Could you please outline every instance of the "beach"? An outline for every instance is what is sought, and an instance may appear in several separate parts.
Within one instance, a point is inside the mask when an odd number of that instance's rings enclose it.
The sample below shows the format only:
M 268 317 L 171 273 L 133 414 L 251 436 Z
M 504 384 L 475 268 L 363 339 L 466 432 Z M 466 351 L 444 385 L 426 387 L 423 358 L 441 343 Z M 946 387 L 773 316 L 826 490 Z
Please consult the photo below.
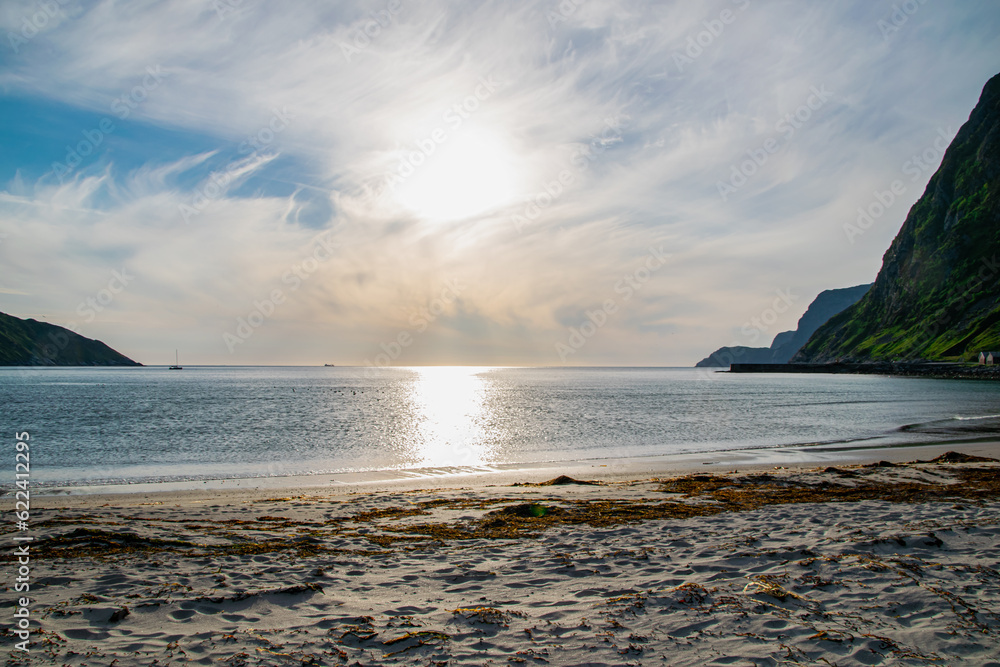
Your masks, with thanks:
M 0 12 L 11 54 L 1 60 L 0 247 L 0 420 L 5 424 L 7 465 L 0 468 L 1 667 L 590 666 L 1000 666 L 1000 2 L 587 2 L 576 0 L 481 2 L 86 2 L 9 0 Z
M 44 496 L 33 500 L 30 529 L 30 652 L 15 649 L 13 606 L 8 606 L 7 665 L 238 665 L 523 664 L 596 665 L 959 664 L 1000 665 L 1000 464 L 977 458 L 1000 458 L 1000 442 L 837 452 L 833 463 L 761 461 L 735 469 L 717 456 L 654 471 L 582 461 L 561 477 L 549 469 L 435 478 L 431 476 L 302 487 L 182 490 Z M 9 546 L 4 566 L 16 569 Z M 7 600 L 17 598 L 10 577 Z

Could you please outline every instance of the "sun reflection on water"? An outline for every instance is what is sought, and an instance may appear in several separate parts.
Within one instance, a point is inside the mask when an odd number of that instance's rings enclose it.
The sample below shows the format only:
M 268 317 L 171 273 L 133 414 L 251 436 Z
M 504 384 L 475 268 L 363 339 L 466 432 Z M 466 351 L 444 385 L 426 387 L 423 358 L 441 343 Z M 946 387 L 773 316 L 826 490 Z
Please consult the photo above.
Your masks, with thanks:
M 488 413 L 486 381 L 483 374 L 488 368 L 474 367 L 420 367 L 410 369 L 419 374 L 412 385 L 412 400 L 417 416 L 418 445 L 420 449 L 416 454 L 422 465 L 436 466 L 477 465 L 488 462 L 489 454 L 486 442 Z

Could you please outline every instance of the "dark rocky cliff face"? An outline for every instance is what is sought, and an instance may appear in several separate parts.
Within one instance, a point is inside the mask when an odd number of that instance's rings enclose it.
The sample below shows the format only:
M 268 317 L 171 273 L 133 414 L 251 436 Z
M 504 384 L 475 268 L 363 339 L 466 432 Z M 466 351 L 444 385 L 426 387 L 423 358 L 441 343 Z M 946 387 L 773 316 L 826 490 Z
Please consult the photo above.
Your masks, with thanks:
M 756 348 L 740 346 L 726 347 L 721 348 L 696 364 L 696 367 L 726 367 L 733 363 L 788 363 L 791 358 L 823 323 L 861 299 L 872 285 L 868 284 L 846 288 L 827 290 L 821 293 L 814 299 L 798 322 L 796 330 L 778 333 L 769 348 Z
M 819 294 L 799 320 L 793 336 L 782 344 L 779 356 L 783 358 L 779 363 L 787 363 L 792 357 L 810 338 L 817 330 L 831 318 L 858 302 L 868 292 L 872 283 L 847 288 L 827 290 Z
M 883 265 L 873 286 L 863 299 L 824 324 L 793 358 L 793 362 L 912 360 L 971 360 L 980 350 L 1000 349 L 1000 74 L 988 81 L 977 105 L 950 145 L 940 165 L 883 258 Z
M 117 352 L 102 342 L 83 337 L 65 328 L 31 319 L 24 320 L 0 312 L 0 366 L 138 366 L 142 365 Z

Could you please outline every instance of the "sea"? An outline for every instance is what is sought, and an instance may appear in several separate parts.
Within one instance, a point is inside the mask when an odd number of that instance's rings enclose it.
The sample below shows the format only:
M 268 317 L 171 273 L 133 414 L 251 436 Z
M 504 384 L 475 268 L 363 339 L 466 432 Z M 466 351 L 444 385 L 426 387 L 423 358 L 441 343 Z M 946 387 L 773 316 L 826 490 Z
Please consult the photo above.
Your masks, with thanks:
M 670 456 L 731 450 L 785 447 L 867 447 L 996 439 L 1000 436 L 1000 382 L 852 375 L 719 373 L 716 369 L 669 368 L 277 367 L 205 367 L 165 368 L 0 368 L 0 426 L 12 452 L 16 433 L 29 432 L 31 481 L 36 486 L 80 486 L 237 479 L 337 473 L 467 467 Z M 2 475 L 14 479 L 13 453 Z

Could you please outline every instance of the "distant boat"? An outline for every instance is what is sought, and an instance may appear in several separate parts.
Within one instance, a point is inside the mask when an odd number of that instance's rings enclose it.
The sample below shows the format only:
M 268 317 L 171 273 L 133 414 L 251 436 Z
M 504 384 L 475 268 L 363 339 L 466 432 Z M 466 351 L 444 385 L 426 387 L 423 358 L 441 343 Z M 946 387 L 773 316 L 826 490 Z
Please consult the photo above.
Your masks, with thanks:
M 175 364 L 169 367 L 170 370 L 181 370 L 184 368 L 179 365 L 179 363 L 178 351 L 176 349 L 175 351 Z
M 324 367 L 335 367 L 335 364 L 330 364 L 326 363 L 328 364 L 324 364 Z

